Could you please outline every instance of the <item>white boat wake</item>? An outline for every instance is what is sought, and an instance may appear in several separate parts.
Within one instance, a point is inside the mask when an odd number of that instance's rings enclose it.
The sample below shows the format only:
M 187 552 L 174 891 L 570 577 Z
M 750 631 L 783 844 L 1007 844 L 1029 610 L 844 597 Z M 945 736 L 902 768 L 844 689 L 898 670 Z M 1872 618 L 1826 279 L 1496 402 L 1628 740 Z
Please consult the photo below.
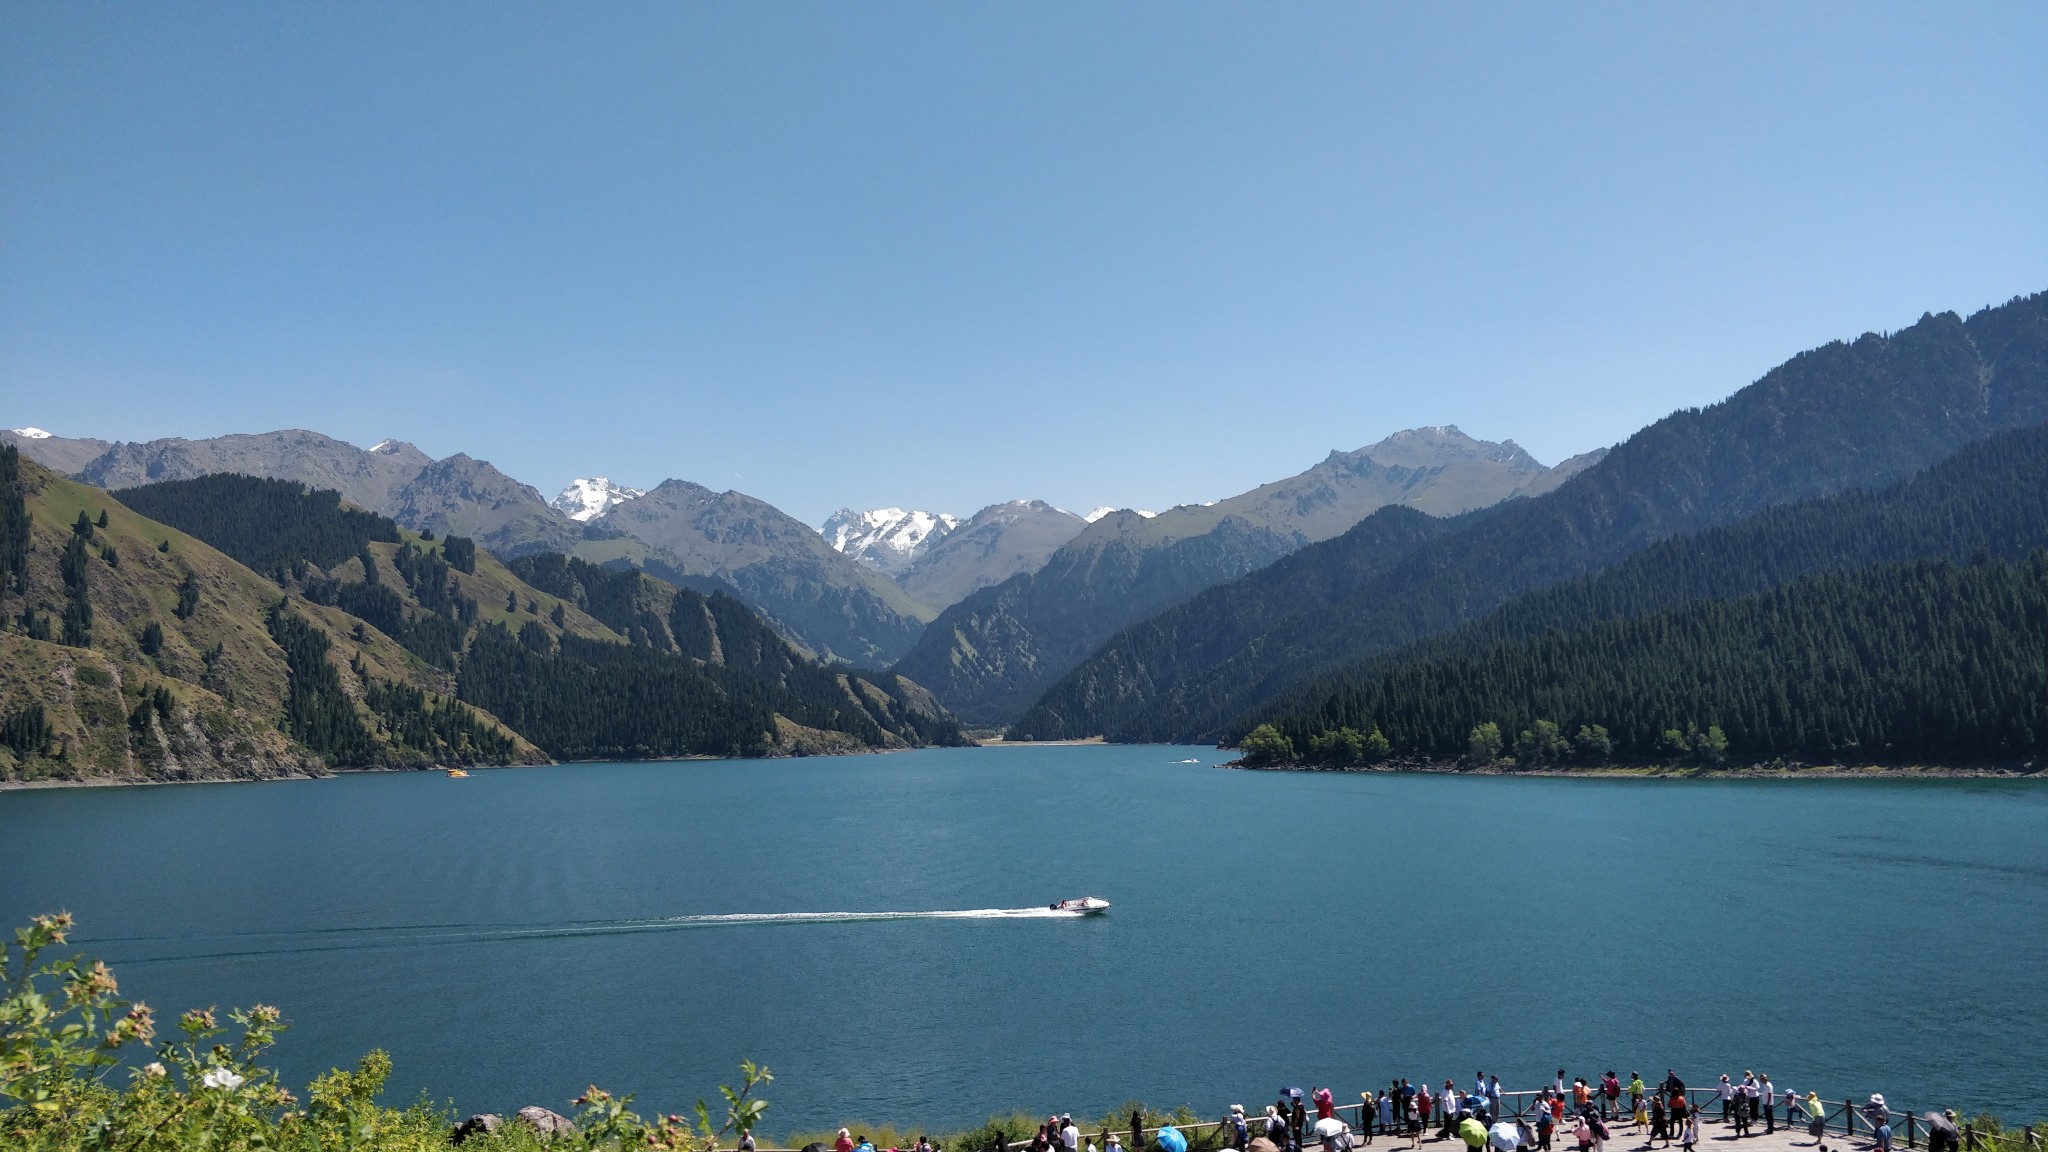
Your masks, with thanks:
M 121 962 L 133 964 L 315 952 L 346 951 L 460 944 L 478 944 L 592 935 L 612 935 L 724 927 L 851 923 L 917 920 L 1077 920 L 1090 917 L 1088 911 L 1039 907 L 906 911 L 851 911 L 707 914 L 534 924 L 421 924 L 372 927 L 348 927 L 149 937 L 108 938 L 97 943 L 144 942 L 173 949 L 166 954 L 125 957 Z M 177 945 L 204 945 L 210 943 L 224 951 L 177 951 Z

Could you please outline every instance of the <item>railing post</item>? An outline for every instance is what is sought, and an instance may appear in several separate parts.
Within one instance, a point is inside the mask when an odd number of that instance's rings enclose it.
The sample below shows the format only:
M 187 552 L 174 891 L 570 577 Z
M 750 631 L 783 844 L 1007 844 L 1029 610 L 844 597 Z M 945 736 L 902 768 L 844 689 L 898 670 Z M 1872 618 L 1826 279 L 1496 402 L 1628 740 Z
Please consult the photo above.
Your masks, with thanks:
M 1916 1131 L 1916 1114 L 1909 1111 L 1906 1116 L 1907 1140 L 1909 1149 L 1917 1148 Z
M 1978 1147 L 1974 1126 L 1966 1123 L 1963 1129 L 1963 1147 L 1966 1152 L 1971 1152 Z

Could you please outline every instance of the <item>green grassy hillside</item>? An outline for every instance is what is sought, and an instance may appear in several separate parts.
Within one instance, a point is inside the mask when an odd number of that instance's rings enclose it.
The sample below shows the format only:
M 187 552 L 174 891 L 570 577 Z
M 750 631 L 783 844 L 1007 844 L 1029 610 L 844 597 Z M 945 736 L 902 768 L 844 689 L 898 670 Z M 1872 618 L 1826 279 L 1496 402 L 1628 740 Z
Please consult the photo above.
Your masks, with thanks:
M 613 571 L 552 554 L 520 558 L 516 573 L 466 537 L 416 533 L 296 483 L 223 474 L 123 490 L 160 519 L 147 519 L 105 493 L 19 461 L 6 484 L 30 524 L 9 644 L 21 649 L 0 695 L 0 742 L 15 750 L 5 769 L 12 778 L 192 778 L 349 768 L 506 763 L 558 758 L 798 754 L 957 742 L 958 729 L 922 690 L 899 678 L 820 667 L 729 596 L 678 589 L 635 570 Z M 152 751 L 204 713 L 221 733 L 207 750 Z M 0 543 L 20 537 L 19 519 L 0 514 Z
M 141 516 L 100 490 L 63 479 L 9 451 L 0 463 L 0 484 L 28 517 L 20 569 L 1 598 L 8 630 L 0 636 L 0 716 L 9 737 L 0 753 L 0 779 L 19 781 L 106 778 L 164 780 L 254 777 L 321 771 L 326 762 L 278 728 L 292 687 L 291 668 L 266 623 L 268 607 L 282 598 L 279 586 L 192 536 Z M 331 659 L 374 744 L 365 765 L 412 766 L 430 762 L 433 750 L 410 747 L 360 702 L 370 684 L 397 685 L 423 693 L 423 707 L 447 707 L 445 678 L 389 638 L 332 608 L 294 602 L 289 609 L 328 639 Z M 478 720 L 506 747 L 499 760 L 541 760 L 534 747 L 481 713 Z

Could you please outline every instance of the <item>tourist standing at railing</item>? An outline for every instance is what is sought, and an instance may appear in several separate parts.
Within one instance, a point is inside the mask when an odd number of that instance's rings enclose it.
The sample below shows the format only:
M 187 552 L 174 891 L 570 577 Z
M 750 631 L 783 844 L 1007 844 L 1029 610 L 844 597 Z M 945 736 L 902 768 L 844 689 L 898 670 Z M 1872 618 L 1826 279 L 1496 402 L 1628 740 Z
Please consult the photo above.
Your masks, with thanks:
M 1665 1100 L 1661 1092 L 1650 1098 L 1649 1127 L 1649 1134 L 1646 1140 L 1645 1148 L 1649 1148 L 1651 1143 L 1661 1138 L 1664 1142 L 1664 1148 L 1670 1145 L 1670 1128 L 1667 1122 Z
M 1290 1147 L 1291 1152 L 1301 1152 L 1306 1128 L 1306 1108 L 1297 1089 L 1290 1093 L 1292 1097 L 1289 1121 Z
M 1334 1100 L 1332 1091 L 1326 1087 L 1315 1087 L 1312 1092 L 1312 1098 L 1316 1108 L 1318 1120 L 1334 1118 Z
M 1456 1114 L 1459 1098 L 1453 1081 L 1447 1078 L 1443 1085 L 1442 1093 L 1438 1101 L 1439 1127 L 1438 1140 L 1447 1139 L 1455 1134 L 1457 1121 Z
M 1550 1108 L 1550 1090 L 1544 1089 L 1537 1102 L 1537 1111 L 1536 1130 L 1538 1146 L 1542 1152 L 1551 1152 L 1555 1123 Z
M 1945 1110 L 1941 1113 L 1929 1112 L 1923 1116 L 1928 1128 L 1928 1152 L 1960 1152 L 1960 1135 L 1953 1110 Z
M 1063 1114 L 1061 1118 L 1062 1125 L 1060 1129 L 1061 1143 L 1067 1152 L 1078 1152 L 1080 1137 L 1080 1132 L 1070 1114 Z
M 1239 1104 L 1232 1104 L 1228 1121 L 1230 1136 L 1230 1145 L 1239 1152 L 1244 1152 L 1248 1148 L 1250 1133 L 1243 1106 Z M 1366 1142 L 1370 1142 L 1371 1133 L 1369 1127 L 1366 1132 Z
M 1815 1092 L 1810 1091 L 1802 1103 L 1802 1111 L 1806 1114 L 1808 1134 L 1812 1137 L 1819 1152 L 1825 1152 L 1825 1138 L 1826 1108 Z
M 1419 1147 L 1422 1132 L 1436 1103 L 1429 1092 L 1427 1082 L 1413 1086 L 1413 1117 L 1411 1121 L 1404 1116 L 1404 1130 L 1410 1136 L 1411 1147 Z
M 1682 1139 L 1688 1122 L 1695 1114 L 1683 1087 L 1671 1094 L 1670 1101 L 1670 1125 L 1674 1138 Z
M 1501 1104 L 1502 1092 L 1498 1076 L 1494 1075 L 1489 1077 L 1484 1093 L 1488 1100 L 1489 1123 L 1496 1122 L 1502 1118 Z
M 1735 1094 L 1735 1088 L 1728 1074 L 1721 1074 L 1716 1090 L 1721 1104 L 1721 1120 L 1725 1124 L 1730 1122 Z
M 1632 1070 L 1628 1089 L 1631 1098 L 1630 1111 L 1634 1116 L 1643 1117 L 1642 1105 L 1645 1094 L 1645 1086 L 1639 1072 Z M 1644 1124 L 1644 1119 L 1639 1119 L 1635 1122 L 1639 1125 Z
M 1759 1091 L 1767 1135 L 1775 1133 L 1775 1116 L 1776 1092 L 1769 1076 L 1766 1072 L 1760 1076 Z
M 1143 1135 L 1143 1115 L 1141 1109 L 1133 1108 L 1130 1117 L 1130 1122 L 1132 1139 L 1131 1144 L 1131 1152 L 1144 1152 L 1145 1146 Z
M 1285 1147 L 1286 1121 L 1279 1113 L 1278 1105 L 1268 1105 L 1264 1123 L 1265 1137 L 1277 1147 Z

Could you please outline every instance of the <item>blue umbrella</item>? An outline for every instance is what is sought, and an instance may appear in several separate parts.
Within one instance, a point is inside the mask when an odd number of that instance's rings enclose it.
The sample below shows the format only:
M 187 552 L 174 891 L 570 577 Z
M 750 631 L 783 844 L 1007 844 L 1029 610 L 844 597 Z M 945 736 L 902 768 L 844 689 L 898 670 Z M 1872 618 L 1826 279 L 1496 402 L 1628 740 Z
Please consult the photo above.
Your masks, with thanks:
M 1175 1128 L 1169 1125 L 1161 1128 L 1158 1132 L 1156 1139 L 1159 1147 L 1169 1152 L 1187 1152 L 1187 1142 L 1185 1137 Z

